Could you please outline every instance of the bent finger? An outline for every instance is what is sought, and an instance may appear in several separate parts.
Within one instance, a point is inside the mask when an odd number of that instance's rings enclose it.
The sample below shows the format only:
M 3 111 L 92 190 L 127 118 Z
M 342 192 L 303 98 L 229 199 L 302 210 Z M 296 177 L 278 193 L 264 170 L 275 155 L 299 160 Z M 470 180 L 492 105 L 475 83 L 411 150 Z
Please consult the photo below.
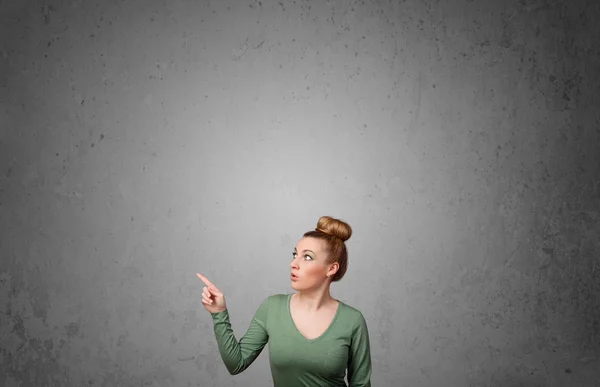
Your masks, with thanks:
M 211 286 L 210 288 L 209 286 L 209 291 L 212 295 L 217 296 L 222 296 L 222 292 L 220 290 L 213 286 Z

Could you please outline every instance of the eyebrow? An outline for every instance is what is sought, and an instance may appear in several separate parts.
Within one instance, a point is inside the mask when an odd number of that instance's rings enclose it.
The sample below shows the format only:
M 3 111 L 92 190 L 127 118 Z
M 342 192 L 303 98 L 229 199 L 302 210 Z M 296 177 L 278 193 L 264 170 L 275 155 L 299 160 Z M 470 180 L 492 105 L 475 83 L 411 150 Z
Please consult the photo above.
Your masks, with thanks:
M 314 254 L 315 254 L 313 251 L 309 250 L 303 250 L 306 252 L 310 252 Z M 294 247 L 294 251 L 297 251 L 296 247 Z

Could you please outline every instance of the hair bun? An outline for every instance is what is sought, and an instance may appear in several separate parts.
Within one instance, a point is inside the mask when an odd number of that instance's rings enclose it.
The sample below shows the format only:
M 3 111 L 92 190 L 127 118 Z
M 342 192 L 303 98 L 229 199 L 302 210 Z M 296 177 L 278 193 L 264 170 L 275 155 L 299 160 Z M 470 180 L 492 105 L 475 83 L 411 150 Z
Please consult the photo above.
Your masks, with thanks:
M 336 237 L 340 239 L 345 242 L 350 238 L 352 234 L 352 230 L 349 224 L 341 220 L 333 218 L 329 216 L 321 216 L 318 221 L 316 229 L 321 231 L 325 233 Z

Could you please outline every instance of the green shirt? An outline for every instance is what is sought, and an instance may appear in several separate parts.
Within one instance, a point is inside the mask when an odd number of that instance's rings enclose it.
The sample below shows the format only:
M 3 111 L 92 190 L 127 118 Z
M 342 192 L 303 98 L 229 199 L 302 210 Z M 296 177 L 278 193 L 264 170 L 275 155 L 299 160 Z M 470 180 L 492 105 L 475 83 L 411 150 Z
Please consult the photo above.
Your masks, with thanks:
M 344 380 L 347 371 L 347 377 L 350 387 L 369 387 L 372 368 L 368 330 L 364 317 L 360 311 L 340 301 L 335 315 L 330 325 L 322 335 L 312 340 L 306 339 L 297 329 L 292 319 L 289 306 L 291 294 L 277 294 L 268 297 L 258 308 L 246 332 L 238 342 L 234 336 L 227 310 L 211 314 L 214 324 L 214 330 L 220 353 L 227 370 L 233 375 L 241 373 L 258 357 L 265 345 L 269 343 L 269 357 L 274 387 L 328 387 L 347 386 Z

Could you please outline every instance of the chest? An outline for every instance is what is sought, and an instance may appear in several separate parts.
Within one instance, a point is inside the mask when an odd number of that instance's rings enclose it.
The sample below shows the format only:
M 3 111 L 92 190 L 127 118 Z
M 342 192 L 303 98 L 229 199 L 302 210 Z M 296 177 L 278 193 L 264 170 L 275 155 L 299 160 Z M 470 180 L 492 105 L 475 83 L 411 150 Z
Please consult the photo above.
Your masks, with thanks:
M 320 337 L 329 327 L 332 323 L 336 313 L 336 307 L 331 307 L 315 312 L 308 312 L 296 307 L 292 304 L 290 307 L 290 312 L 292 321 L 299 333 L 307 339 L 311 340 Z

